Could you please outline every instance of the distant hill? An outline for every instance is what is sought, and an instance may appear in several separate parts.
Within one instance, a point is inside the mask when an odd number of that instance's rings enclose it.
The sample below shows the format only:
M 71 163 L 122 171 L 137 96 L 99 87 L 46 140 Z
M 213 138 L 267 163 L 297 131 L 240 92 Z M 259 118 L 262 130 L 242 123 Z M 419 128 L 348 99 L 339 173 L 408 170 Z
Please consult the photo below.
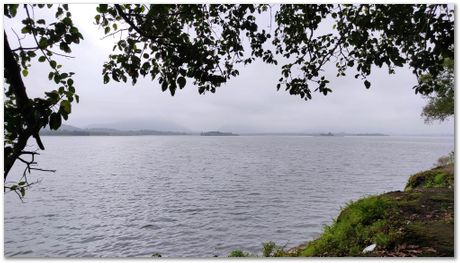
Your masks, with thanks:
M 298 132 L 291 132 L 293 133 L 285 132 L 286 133 L 281 132 L 273 133 L 268 132 L 266 133 L 243 133 L 240 135 L 257 136 L 330 136 L 334 137 L 353 136 L 389 136 L 389 135 L 381 133 L 349 133 L 339 132 L 341 133 L 323 132 L 310 133 L 304 132 L 306 133 Z
M 59 129 L 60 130 L 50 130 L 48 126 L 40 131 L 40 135 L 47 136 L 61 136 L 65 135 L 70 136 L 86 136 L 90 135 L 89 132 L 88 132 L 83 129 L 73 126 L 64 124 L 63 123 Z
M 66 131 L 83 131 L 83 129 L 78 127 L 73 126 L 65 124 L 62 124 L 60 128 L 59 129 L 59 130 Z M 48 126 L 47 129 L 49 130 Z
M 133 128 L 122 130 L 109 127 L 100 127 L 86 128 L 84 129 L 70 125 L 62 124 L 58 131 L 47 128 L 40 130 L 40 134 L 44 136 L 131 136 L 154 135 L 172 136 L 177 135 L 190 135 L 213 136 L 236 136 L 240 135 L 253 136 L 333 136 L 337 137 L 350 136 L 388 136 L 387 134 L 379 133 L 349 133 L 341 132 L 337 133 L 327 132 L 306 133 L 299 132 L 295 133 L 283 132 L 250 133 L 238 133 L 214 131 L 204 132 L 200 133 L 196 132 L 187 132 L 167 130 L 143 129 L 137 129 Z
M 112 129 L 122 131 L 133 131 L 137 130 L 138 131 L 143 130 L 160 131 L 164 131 L 177 132 L 188 133 L 192 131 L 172 121 L 167 120 L 155 119 L 142 120 L 140 119 L 132 119 L 130 120 L 126 120 L 114 122 L 97 124 L 91 124 L 84 128 L 91 129 L 96 129 L 101 130 Z
M 47 136 L 131 136 L 154 135 L 189 135 L 188 133 L 180 132 L 167 131 L 145 130 L 120 130 L 108 128 L 98 128 L 82 129 L 74 126 L 68 125 L 63 125 L 57 130 L 51 130 L 47 127 L 48 128 L 40 130 L 40 135 Z

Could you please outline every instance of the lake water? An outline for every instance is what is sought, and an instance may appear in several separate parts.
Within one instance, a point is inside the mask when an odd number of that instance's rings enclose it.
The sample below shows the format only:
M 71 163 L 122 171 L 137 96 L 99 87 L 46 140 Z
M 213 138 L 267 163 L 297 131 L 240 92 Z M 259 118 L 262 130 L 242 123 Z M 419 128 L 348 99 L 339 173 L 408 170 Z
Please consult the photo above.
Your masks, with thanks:
M 155 253 L 170 257 L 187 256 L 200 257 L 225 256 L 235 248 L 260 254 L 262 242 L 271 241 L 291 247 L 312 239 L 321 233 L 323 224 L 330 224 L 345 203 L 363 196 L 403 189 L 409 175 L 433 166 L 437 159 L 454 149 L 454 137 L 278 137 L 266 136 L 211 137 L 189 136 L 166 137 L 156 136 L 137 137 L 43 137 L 47 149 L 37 158 L 41 168 L 56 169 L 56 173 L 33 173 L 28 180 L 42 180 L 29 191 L 23 204 L 13 192 L 5 195 L 4 229 L 5 255 L 27 257 L 102 256 L 106 257 L 149 256 Z M 11 173 L 21 173 L 18 167 Z

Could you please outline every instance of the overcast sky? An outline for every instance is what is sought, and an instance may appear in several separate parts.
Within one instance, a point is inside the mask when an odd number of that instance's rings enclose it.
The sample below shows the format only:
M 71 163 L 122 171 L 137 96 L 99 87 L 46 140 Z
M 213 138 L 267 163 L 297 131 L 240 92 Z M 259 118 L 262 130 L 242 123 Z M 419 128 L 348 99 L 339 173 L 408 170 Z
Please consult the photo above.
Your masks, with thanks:
M 280 66 L 267 65 L 262 63 L 255 63 L 240 69 L 240 75 L 218 89 L 215 94 L 198 95 L 198 89 L 189 82 L 185 89 L 178 91 L 173 98 L 169 92 L 162 92 L 159 84 L 148 79 L 140 79 L 136 85 L 111 82 L 105 86 L 102 81 L 102 65 L 112 50 L 114 39 L 101 40 L 103 32 L 94 25 L 95 5 L 76 4 L 70 6 L 74 22 L 85 37 L 81 44 L 72 47 L 74 59 L 59 58 L 64 70 L 76 72 L 75 85 L 80 96 L 80 104 L 74 104 L 72 112 L 66 124 L 82 127 L 112 125 L 116 123 L 125 123 L 135 128 L 175 128 L 182 127 L 190 131 L 221 130 L 240 132 L 377 132 L 393 134 L 426 134 L 431 133 L 454 134 L 454 120 L 426 125 L 420 115 L 426 100 L 415 94 L 412 88 L 416 83 L 416 79 L 409 69 L 398 69 L 394 75 L 388 75 L 387 70 L 375 68 L 369 79 L 372 83 L 371 89 L 366 90 L 362 82 L 354 79 L 352 72 L 346 77 L 336 78 L 336 71 L 331 66 L 329 76 L 333 93 L 324 96 L 314 92 L 312 101 L 305 101 L 284 91 L 276 91 L 277 80 L 280 76 Z M 43 96 L 43 91 L 54 88 L 47 78 L 49 68 L 34 64 L 25 80 L 30 97 Z M 5 27 L 12 48 L 17 47 L 17 42 L 11 30 L 14 23 L 5 18 Z

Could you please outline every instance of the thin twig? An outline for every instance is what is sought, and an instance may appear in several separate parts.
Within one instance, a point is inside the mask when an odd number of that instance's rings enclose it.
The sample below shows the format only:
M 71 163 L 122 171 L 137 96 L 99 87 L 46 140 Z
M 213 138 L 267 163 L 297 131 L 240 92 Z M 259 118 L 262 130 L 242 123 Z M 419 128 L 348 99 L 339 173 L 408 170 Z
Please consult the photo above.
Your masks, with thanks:
M 21 51 L 24 50 L 32 50 L 34 51 L 39 49 L 39 47 L 25 47 L 27 48 L 22 47 L 18 47 L 18 48 L 11 50 L 11 51 L 15 52 L 21 50 Z
M 130 29 L 128 28 L 123 28 L 125 29 L 120 29 L 112 33 L 106 35 L 101 38 L 101 40 L 102 40 L 110 36 L 113 36 L 124 31 L 128 31 Z
M 54 55 L 61 56 L 67 58 L 75 58 L 75 57 L 68 55 L 67 55 L 60 53 L 57 52 L 49 49 L 46 49 L 46 51 L 48 51 L 54 54 Z
M 35 170 L 49 172 L 56 172 L 56 170 L 48 169 L 35 168 L 31 167 L 30 170 Z

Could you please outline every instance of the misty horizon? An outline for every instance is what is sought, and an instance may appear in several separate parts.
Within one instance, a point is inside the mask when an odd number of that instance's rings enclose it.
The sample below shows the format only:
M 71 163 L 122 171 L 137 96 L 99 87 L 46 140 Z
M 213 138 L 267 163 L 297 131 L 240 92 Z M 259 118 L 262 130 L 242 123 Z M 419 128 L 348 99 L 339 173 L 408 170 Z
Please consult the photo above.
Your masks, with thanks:
M 57 131 L 53 131 L 53 133 L 59 133 L 60 131 L 85 130 L 113 130 L 123 132 L 148 131 L 167 132 L 188 135 L 195 135 L 204 132 L 214 131 L 225 132 L 229 132 L 244 135 L 316 135 L 330 133 L 337 135 L 360 135 L 373 134 L 393 136 L 454 136 L 454 133 L 400 133 L 385 133 L 378 131 L 364 132 L 360 132 L 344 130 L 314 130 L 284 131 L 278 131 L 262 130 L 258 131 L 232 130 L 224 128 L 219 128 L 204 130 L 192 130 L 180 125 L 173 123 L 161 123 L 167 126 L 158 126 L 159 122 L 141 123 L 126 121 L 127 122 L 119 121 L 121 122 L 108 123 L 92 124 L 84 126 L 80 126 L 65 124 Z

